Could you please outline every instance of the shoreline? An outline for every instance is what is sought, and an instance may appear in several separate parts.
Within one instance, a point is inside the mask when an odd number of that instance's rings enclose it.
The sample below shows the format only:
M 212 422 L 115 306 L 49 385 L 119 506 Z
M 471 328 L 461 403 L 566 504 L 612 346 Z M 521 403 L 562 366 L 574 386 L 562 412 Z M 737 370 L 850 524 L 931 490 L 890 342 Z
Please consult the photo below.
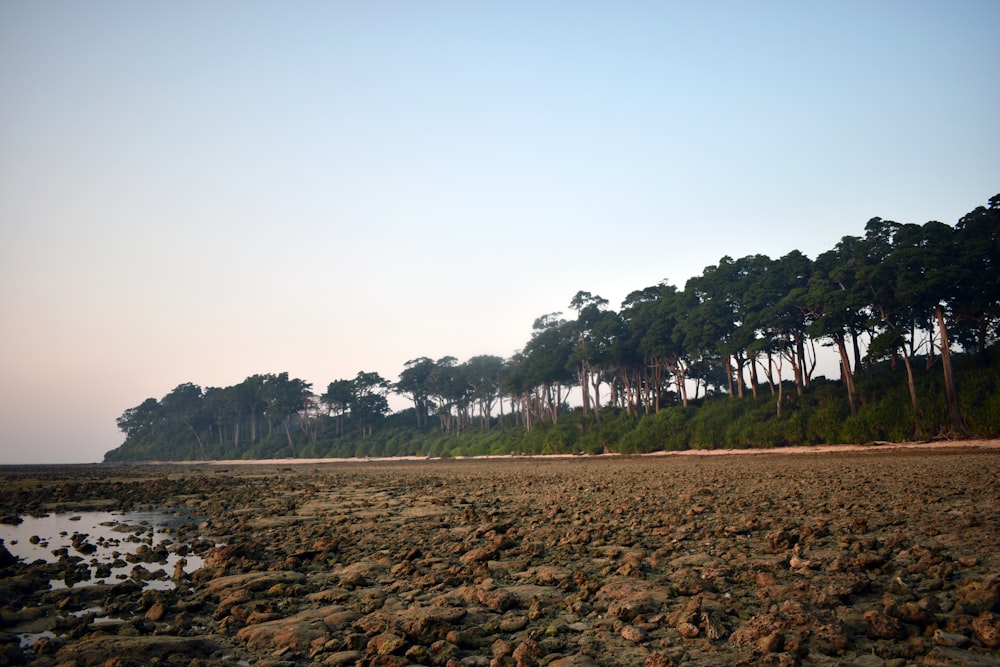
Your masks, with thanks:
M 824 445 L 804 445 L 768 448 L 722 449 L 696 449 L 629 454 L 608 453 L 600 454 L 531 454 L 446 457 L 406 456 L 357 458 L 294 458 L 272 459 L 233 459 L 198 461 L 157 461 L 120 463 L 121 465 L 300 465 L 400 462 L 439 462 L 458 461 L 578 459 L 583 460 L 625 458 L 645 458 L 705 456 L 784 455 L 871 452 L 881 452 L 895 450 L 938 450 L 951 449 L 1000 450 L 1000 439 L 972 439 L 968 440 L 911 442 L 896 443 L 883 442 L 860 445 L 854 444 Z
M 170 465 L 187 466 L 225 466 L 351 464 L 401 462 L 429 462 L 515 460 L 600 459 L 723 456 L 788 455 L 886 452 L 894 450 L 934 450 L 957 449 L 980 450 L 1000 450 L 1000 439 L 977 438 L 965 440 L 949 440 L 914 442 L 877 442 L 865 444 L 801 445 L 782 447 L 726 449 L 695 449 L 628 454 L 611 453 L 595 454 L 524 454 L 447 457 L 407 456 L 352 458 L 297 458 L 251 459 L 172 460 L 54 463 L 0 463 L 0 468 L 61 467 L 95 467 L 166 466 Z

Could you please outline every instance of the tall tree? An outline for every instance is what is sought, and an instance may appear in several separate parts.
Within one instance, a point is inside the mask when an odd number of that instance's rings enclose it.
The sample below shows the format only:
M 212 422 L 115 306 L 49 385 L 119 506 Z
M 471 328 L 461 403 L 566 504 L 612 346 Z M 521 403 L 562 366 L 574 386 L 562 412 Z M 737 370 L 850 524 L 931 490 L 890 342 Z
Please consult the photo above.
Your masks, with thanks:
M 948 325 L 958 294 L 958 288 L 961 282 L 954 260 L 957 253 L 954 228 L 935 220 L 922 225 L 903 225 L 896 231 L 891 264 L 896 267 L 896 297 L 912 312 L 915 323 L 927 322 L 926 328 L 929 332 L 936 322 L 938 333 L 938 345 L 944 378 L 948 412 L 955 431 L 964 434 L 969 433 L 960 406 L 951 358 L 951 344 Z
M 955 275 L 954 293 L 951 300 L 953 315 L 957 325 L 957 338 L 966 349 L 982 352 L 1000 336 L 1000 241 L 1000 193 L 991 198 L 987 206 L 980 206 L 961 218 L 956 225 L 953 264 Z
M 160 401 L 161 411 L 171 420 L 183 424 L 194 436 L 202 458 L 207 460 L 208 456 L 205 445 L 198 431 L 203 413 L 203 395 L 200 387 L 190 382 L 179 385 Z
M 352 383 L 352 396 L 350 406 L 351 417 L 362 436 L 369 436 L 373 433 L 376 423 L 383 418 L 389 409 L 386 396 L 392 385 L 377 372 L 359 371 Z
M 349 379 L 339 379 L 329 383 L 326 392 L 320 396 L 321 403 L 326 406 L 328 415 L 333 417 L 335 425 L 335 434 L 339 436 L 343 435 L 343 418 L 349 408 L 354 395 L 354 382 Z
M 600 387 L 603 379 L 602 370 L 609 368 L 613 365 L 613 355 L 616 337 L 620 337 L 623 332 L 623 326 L 618 314 L 607 309 L 608 300 L 584 291 L 578 291 L 569 306 L 578 312 L 577 321 L 567 324 L 573 339 L 573 346 L 568 363 L 576 370 L 582 394 L 583 412 L 586 417 L 588 404 L 592 407 L 596 423 L 600 426 Z
M 471 392 L 471 397 L 479 406 L 481 422 L 481 428 L 485 430 L 489 429 L 492 419 L 492 409 L 499 399 L 502 407 L 502 379 L 504 368 L 504 361 L 501 357 L 492 355 L 478 355 L 469 359 L 464 365 L 466 369 L 465 377 Z
M 412 400 L 416 417 L 416 424 L 418 428 L 426 426 L 431 404 L 430 399 L 432 391 L 432 379 L 437 366 L 435 361 L 427 357 L 420 357 L 406 362 L 404 370 L 399 374 L 399 378 L 392 389 L 397 393 L 403 396 L 407 396 Z
M 311 384 L 297 378 L 289 378 L 288 372 L 282 372 L 268 381 L 265 386 L 268 402 L 266 413 L 269 419 L 280 420 L 283 425 L 289 449 L 293 457 L 298 456 L 291 433 L 292 420 L 307 406 L 307 402 L 311 397 Z
M 154 398 L 148 398 L 139 405 L 125 410 L 116 421 L 118 427 L 126 436 L 126 442 L 137 443 L 146 437 L 153 435 L 156 425 L 161 420 L 161 411 L 159 402 Z
M 895 235 L 903 225 L 876 217 L 869 220 L 865 228 L 866 233 L 861 246 L 865 258 L 858 269 L 857 277 L 866 294 L 877 330 L 869 343 L 868 358 L 872 360 L 898 354 L 904 363 L 914 420 L 915 435 L 919 436 L 919 404 L 916 392 L 912 360 L 918 348 L 917 336 L 919 313 L 914 310 L 912 300 L 901 299 L 898 284 L 901 272 L 905 273 L 906 261 L 901 253 L 895 250 Z
M 810 315 L 810 323 L 807 330 L 811 336 L 818 338 L 829 338 L 837 349 L 841 380 L 847 390 L 851 415 L 856 417 L 858 404 L 855 371 L 847 346 L 851 340 L 854 350 L 858 349 L 858 336 L 864 331 L 865 323 L 870 317 L 865 296 L 858 288 L 858 281 L 856 276 L 857 264 L 854 258 L 861 239 L 857 237 L 844 236 L 833 249 L 818 256 L 814 262 L 806 296 L 806 301 Z
M 673 380 L 683 405 L 687 406 L 686 378 L 689 358 L 685 345 L 688 330 L 684 326 L 691 322 L 697 299 L 693 290 L 680 291 L 675 287 L 666 283 L 628 294 L 623 304 L 622 313 L 627 331 L 634 347 L 642 356 L 645 371 L 641 391 L 645 392 L 644 403 L 657 412 L 661 407 L 668 380 Z
M 575 375 L 571 369 L 570 357 L 574 344 L 571 328 L 558 312 L 537 317 L 533 324 L 533 334 L 522 352 L 518 355 L 508 379 L 508 384 L 521 390 L 518 394 L 525 426 L 530 430 L 533 422 L 543 420 L 556 422 L 563 399 L 563 390 L 572 386 Z

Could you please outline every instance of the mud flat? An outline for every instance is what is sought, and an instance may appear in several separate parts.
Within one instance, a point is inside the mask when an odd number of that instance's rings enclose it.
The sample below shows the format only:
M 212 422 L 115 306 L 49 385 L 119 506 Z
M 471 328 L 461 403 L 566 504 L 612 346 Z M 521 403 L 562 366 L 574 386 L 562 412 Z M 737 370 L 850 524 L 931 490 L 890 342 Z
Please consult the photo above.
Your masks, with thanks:
M 117 578 L 84 577 L 104 564 L 87 561 L 89 537 L 79 537 L 56 560 L 27 562 L 0 548 L 0 664 L 65 665 L 482 665 L 748 665 L 975 666 L 1000 664 L 1000 448 L 979 442 L 976 446 L 881 448 L 723 456 L 520 458 L 465 460 L 0 468 L 0 537 L 10 536 L 18 520 L 62 512 L 167 512 L 178 518 L 167 535 L 152 535 Z M 201 566 L 156 573 L 170 553 Z

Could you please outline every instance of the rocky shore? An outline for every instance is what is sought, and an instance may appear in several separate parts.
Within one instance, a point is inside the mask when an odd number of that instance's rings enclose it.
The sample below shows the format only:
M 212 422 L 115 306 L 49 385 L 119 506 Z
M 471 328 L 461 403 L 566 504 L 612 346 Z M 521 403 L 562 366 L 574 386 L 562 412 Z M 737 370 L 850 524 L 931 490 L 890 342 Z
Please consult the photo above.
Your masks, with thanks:
M 131 575 L 123 579 L 87 577 L 87 537 L 50 562 L 26 563 L 0 547 L 0 665 L 437 665 L 441 666 L 736 665 L 982 666 L 1000 664 L 1000 449 L 951 447 L 746 456 L 598 458 L 226 465 L 2 467 L 1 535 L 21 518 L 48 513 L 98 509 L 171 511 L 192 518 L 130 555 Z M 168 552 L 204 559 L 202 568 L 161 571 Z M 158 577 L 170 585 L 147 586 Z

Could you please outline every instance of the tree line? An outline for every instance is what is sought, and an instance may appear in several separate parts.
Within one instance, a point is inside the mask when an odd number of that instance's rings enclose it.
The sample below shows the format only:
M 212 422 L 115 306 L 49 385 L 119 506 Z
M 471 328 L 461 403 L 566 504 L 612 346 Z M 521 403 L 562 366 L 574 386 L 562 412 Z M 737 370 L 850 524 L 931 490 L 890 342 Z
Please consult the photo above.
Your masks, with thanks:
M 930 438 L 922 412 L 937 408 L 937 397 L 921 396 L 918 375 L 938 368 L 949 433 L 965 437 L 974 431 L 961 404 L 952 357 L 962 353 L 986 360 L 1000 333 L 1000 198 L 998 194 L 951 225 L 933 221 L 921 225 L 871 218 L 860 236 L 844 236 L 834 247 L 812 260 L 797 249 L 775 260 L 761 253 L 734 259 L 727 256 L 689 280 L 682 289 L 664 282 L 630 293 L 616 311 L 601 296 L 580 290 L 568 304 L 569 314 L 554 312 L 537 317 L 525 347 L 508 358 L 484 354 L 467 359 L 418 357 L 407 362 L 394 383 L 369 371 L 330 382 L 323 393 L 314 393 L 311 384 L 285 373 L 252 375 L 239 384 L 220 388 L 183 383 L 159 400 L 149 398 L 117 419 L 126 441 L 108 457 L 153 458 L 165 448 L 176 458 L 237 458 L 253 453 L 255 443 L 280 441 L 285 455 L 298 456 L 303 447 L 322 454 L 337 439 L 365 440 L 389 423 L 452 435 L 494 429 L 527 433 L 555 425 L 571 413 L 567 398 L 572 391 L 579 402 L 575 422 L 580 429 L 602 430 L 605 415 L 627 417 L 633 423 L 672 407 L 686 408 L 711 396 L 754 402 L 766 395 L 777 419 L 813 388 L 819 347 L 836 351 L 844 412 L 855 419 L 863 401 L 857 382 L 883 362 L 902 369 L 908 399 L 909 438 Z M 412 407 L 395 416 L 389 409 L 389 393 L 407 398 Z

